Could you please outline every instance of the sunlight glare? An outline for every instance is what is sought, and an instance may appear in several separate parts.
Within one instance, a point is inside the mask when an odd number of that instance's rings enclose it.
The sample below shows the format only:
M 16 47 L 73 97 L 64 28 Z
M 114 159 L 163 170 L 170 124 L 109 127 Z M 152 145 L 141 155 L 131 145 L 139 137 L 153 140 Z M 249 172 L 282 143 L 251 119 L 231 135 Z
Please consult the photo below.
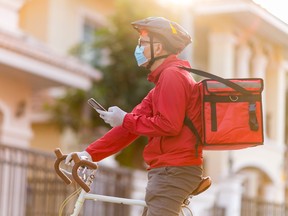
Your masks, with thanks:
M 178 6 L 187 6 L 193 4 L 193 2 L 196 0 L 159 0 L 160 3 L 167 6 L 168 5 L 173 6 L 171 7 Z
M 253 1 L 261 6 L 271 13 L 278 17 L 278 18 L 287 23 L 288 23 L 288 16 L 287 9 L 285 1 L 281 0 L 272 0 L 274 1 L 268 0 L 253 0 Z

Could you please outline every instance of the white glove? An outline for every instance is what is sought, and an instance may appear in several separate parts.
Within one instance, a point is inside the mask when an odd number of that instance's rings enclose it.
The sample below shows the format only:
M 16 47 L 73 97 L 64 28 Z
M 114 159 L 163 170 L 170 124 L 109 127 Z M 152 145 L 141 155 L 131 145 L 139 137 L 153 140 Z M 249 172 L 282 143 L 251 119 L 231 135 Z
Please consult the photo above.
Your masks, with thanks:
M 122 125 L 123 121 L 124 118 L 127 113 L 119 108 L 120 107 L 114 106 L 112 107 L 110 107 L 106 113 L 106 111 L 98 110 L 99 109 L 95 110 L 100 114 L 100 117 L 106 122 L 104 123 L 110 124 L 111 127 L 114 127 Z
M 65 164 L 69 165 L 74 166 L 74 163 L 72 159 L 72 155 L 76 153 L 80 159 L 82 159 L 92 161 L 92 158 L 90 154 L 86 151 L 81 151 L 83 152 L 72 152 L 68 154 L 65 160 Z

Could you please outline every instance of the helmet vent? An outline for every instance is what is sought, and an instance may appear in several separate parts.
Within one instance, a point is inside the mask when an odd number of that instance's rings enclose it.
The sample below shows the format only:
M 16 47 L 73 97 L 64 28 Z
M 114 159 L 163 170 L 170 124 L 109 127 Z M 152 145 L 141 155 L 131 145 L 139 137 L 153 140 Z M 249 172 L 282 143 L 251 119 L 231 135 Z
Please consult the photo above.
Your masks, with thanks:
M 170 26 L 173 34 L 177 34 L 177 31 L 174 27 L 170 21 Z

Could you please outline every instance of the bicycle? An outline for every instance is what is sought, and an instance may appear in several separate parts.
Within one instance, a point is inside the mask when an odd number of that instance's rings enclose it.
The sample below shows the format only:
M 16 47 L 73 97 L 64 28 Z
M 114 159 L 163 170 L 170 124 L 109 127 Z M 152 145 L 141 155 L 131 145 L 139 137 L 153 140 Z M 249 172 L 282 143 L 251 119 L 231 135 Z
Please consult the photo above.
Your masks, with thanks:
M 71 194 L 64 202 L 61 210 L 60 206 L 59 215 L 61 215 L 63 209 L 67 203 L 71 198 L 79 193 L 77 200 L 75 203 L 73 213 L 69 216 L 78 216 L 85 201 L 86 200 L 90 200 L 106 202 L 128 205 L 136 205 L 145 207 L 146 205 L 145 201 L 141 200 L 126 198 L 110 196 L 95 194 L 90 193 L 90 188 L 95 178 L 98 165 L 94 162 L 79 158 L 76 153 L 72 155 L 72 159 L 74 162 L 71 173 L 64 169 L 60 168 L 60 163 L 66 159 L 67 155 L 63 154 L 58 147 L 54 152 L 57 157 L 54 164 L 54 168 L 58 176 L 68 185 L 72 183 L 72 180 L 65 174 L 71 175 L 80 188 Z M 190 200 L 193 196 L 199 195 L 201 193 L 205 191 L 210 187 L 212 182 L 210 177 L 204 177 L 196 189 L 183 201 L 181 212 L 179 216 L 193 216 L 192 210 L 189 208 Z

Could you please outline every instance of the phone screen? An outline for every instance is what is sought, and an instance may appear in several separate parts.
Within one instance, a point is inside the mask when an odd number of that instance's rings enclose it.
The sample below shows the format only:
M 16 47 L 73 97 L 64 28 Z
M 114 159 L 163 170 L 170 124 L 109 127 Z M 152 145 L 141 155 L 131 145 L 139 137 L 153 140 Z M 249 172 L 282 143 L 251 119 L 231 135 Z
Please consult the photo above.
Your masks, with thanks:
M 98 109 L 103 111 L 107 111 L 103 106 L 98 103 L 95 99 L 91 98 L 88 100 L 88 104 L 94 108 L 94 109 Z

